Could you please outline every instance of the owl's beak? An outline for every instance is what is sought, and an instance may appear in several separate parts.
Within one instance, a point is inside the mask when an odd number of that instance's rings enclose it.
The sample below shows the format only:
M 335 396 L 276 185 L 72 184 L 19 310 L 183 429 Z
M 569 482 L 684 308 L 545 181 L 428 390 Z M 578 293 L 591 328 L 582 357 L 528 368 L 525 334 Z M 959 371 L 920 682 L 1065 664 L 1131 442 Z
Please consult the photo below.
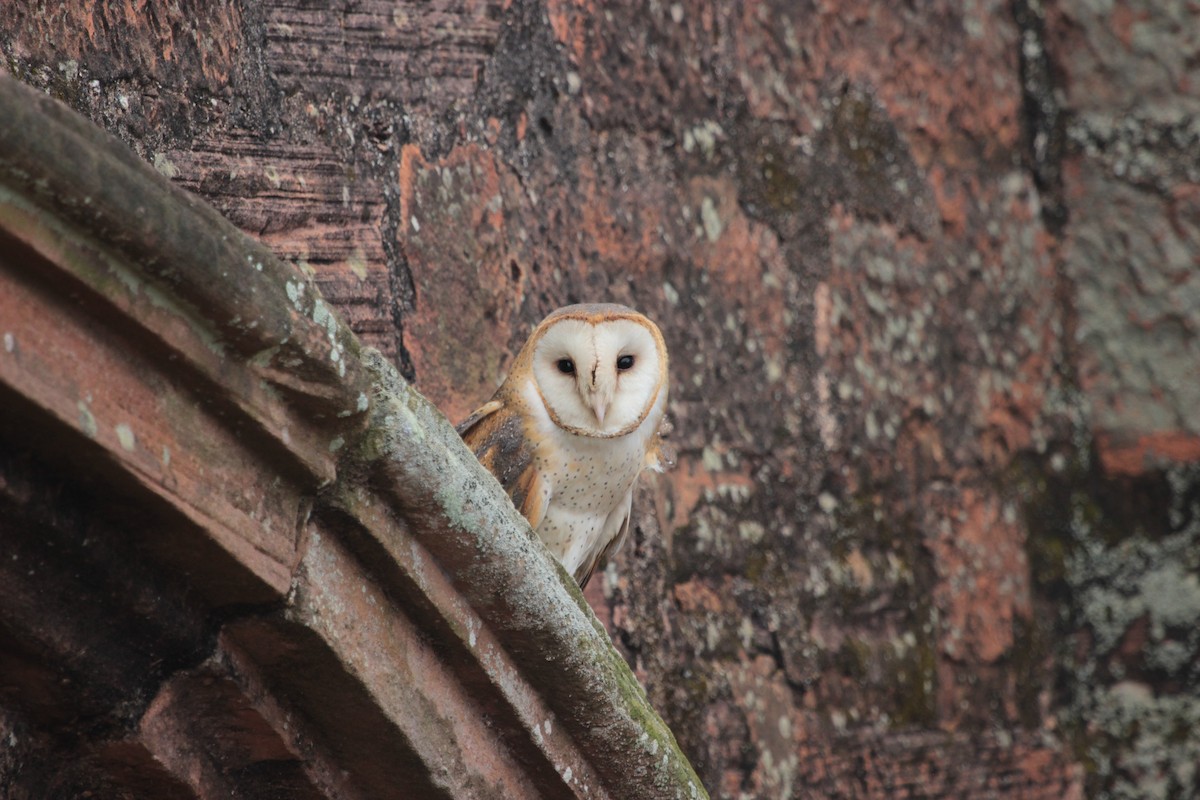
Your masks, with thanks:
M 608 399 L 605 395 L 597 393 L 592 396 L 592 407 L 598 423 L 602 428 L 608 404 Z
M 606 414 L 615 393 L 615 380 L 611 377 L 598 369 L 598 363 L 591 371 L 591 380 L 584 387 L 588 402 L 595 416 L 599 427 L 603 429 Z

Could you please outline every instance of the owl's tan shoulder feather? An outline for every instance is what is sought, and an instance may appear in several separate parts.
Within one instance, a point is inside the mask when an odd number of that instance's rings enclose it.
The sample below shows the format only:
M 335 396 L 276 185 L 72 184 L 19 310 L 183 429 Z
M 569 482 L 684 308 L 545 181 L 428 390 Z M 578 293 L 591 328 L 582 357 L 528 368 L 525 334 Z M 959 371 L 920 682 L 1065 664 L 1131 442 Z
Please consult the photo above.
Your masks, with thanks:
M 495 476 L 520 513 L 536 528 L 544 516 L 547 504 L 541 474 L 537 467 L 534 447 L 527 437 L 523 415 L 510 403 L 498 396 L 476 410 L 458 425 L 456 430 L 481 463 Z

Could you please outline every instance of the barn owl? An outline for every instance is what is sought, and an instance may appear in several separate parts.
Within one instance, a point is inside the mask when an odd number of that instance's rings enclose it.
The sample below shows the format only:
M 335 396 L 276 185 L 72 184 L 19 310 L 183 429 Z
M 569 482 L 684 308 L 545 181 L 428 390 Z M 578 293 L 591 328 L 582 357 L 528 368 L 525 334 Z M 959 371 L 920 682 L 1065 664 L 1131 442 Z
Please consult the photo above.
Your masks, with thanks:
M 496 477 L 544 543 L 583 588 L 595 568 L 619 548 L 627 536 L 634 483 L 644 467 L 661 471 L 660 432 L 667 401 L 667 351 L 659 328 L 645 316 L 620 304 L 571 305 L 554 311 L 537 326 L 517 356 L 509 374 L 492 399 L 459 424 L 458 432 L 477 457 Z

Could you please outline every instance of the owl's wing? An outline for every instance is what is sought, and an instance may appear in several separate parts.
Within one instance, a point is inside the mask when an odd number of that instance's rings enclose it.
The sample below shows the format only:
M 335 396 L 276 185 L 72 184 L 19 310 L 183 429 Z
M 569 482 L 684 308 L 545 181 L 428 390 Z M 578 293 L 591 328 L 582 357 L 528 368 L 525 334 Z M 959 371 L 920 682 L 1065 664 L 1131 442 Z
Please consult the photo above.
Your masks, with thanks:
M 535 530 L 541 522 L 548 504 L 548 495 L 543 489 L 543 479 L 536 465 L 534 448 L 527 436 L 521 416 L 502 400 L 494 399 L 475 411 L 457 426 L 456 430 L 481 463 L 495 476 L 518 510 Z
M 594 570 L 605 565 L 610 557 L 618 551 L 628 537 L 631 514 L 633 491 L 632 487 L 623 501 L 614 512 L 622 515 L 620 524 L 617 532 L 601 550 L 590 561 L 580 565 L 574 576 L 582 591 L 585 588 L 591 577 Z

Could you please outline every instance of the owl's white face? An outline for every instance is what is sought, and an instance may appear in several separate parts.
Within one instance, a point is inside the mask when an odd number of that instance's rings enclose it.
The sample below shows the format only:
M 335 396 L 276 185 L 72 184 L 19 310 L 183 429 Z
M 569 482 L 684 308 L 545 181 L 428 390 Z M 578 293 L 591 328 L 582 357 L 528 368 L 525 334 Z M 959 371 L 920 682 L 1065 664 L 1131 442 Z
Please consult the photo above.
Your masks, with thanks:
M 581 434 L 595 436 L 621 435 L 637 427 L 648 415 L 658 396 L 663 377 L 664 358 L 646 321 L 624 318 L 591 321 L 566 318 L 551 323 L 537 343 L 533 356 L 533 377 L 551 415 L 560 426 Z

